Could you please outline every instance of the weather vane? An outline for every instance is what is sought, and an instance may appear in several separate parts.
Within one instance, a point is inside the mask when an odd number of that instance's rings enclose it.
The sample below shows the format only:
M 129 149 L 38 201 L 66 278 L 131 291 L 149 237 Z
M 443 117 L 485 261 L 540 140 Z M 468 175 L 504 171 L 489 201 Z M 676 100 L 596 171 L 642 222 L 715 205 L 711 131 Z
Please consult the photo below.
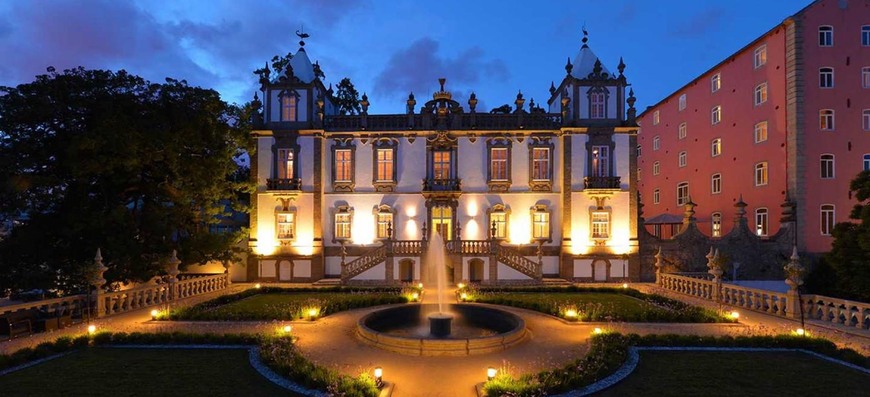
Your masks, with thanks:
M 583 45 L 586 46 L 588 41 L 588 31 L 586 30 L 585 21 L 582 27 L 582 29 L 583 36 L 582 41 Z
M 298 37 L 300 38 L 300 42 L 299 43 L 302 48 L 305 44 L 304 39 L 305 39 L 311 36 L 310 35 L 306 33 L 304 33 L 304 24 L 300 29 L 295 32 Z

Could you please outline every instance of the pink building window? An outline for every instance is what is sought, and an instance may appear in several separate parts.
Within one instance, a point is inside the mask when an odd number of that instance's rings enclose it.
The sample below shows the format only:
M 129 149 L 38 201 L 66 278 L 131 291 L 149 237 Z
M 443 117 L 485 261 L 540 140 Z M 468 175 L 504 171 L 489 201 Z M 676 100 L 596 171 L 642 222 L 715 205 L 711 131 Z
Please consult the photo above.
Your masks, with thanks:
M 711 125 L 715 125 L 721 122 L 722 113 L 721 108 L 722 107 L 717 105 L 711 109 Z
M 766 63 L 767 58 L 766 45 L 759 46 L 754 52 L 754 68 L 758 68 L 762 66 Z
M 281 121 L 297 121 L 297 97 L 292 94 L 288 94 L 281 97 Z
M 757 208 L 755 214 L 756 235 L 761 236 L 767 236 L 769 232 L 768 225 L 768 208 Z
M 870 25 L 863 25 L 861 29 L 861 38 L 862 46 L 870 46 Z
M 767 101 L 768 92 L 767 89 L 767 82 L 757 85 L 754 92 L 754 104 L 757 106 Z
M 820 126 L 820 130 L 827 131 L 834 130 L 834 110 L 830 109 L 822 109 L 819 113 Z
M 833 154 L 823 154 L 820 158 L 820 175 L 821 179 L 833 179 L 835 176 L 835 158 Z
M 687 124 L 684 122 L 679 125 L 678 130 L 678 139 L 682 139 L 686 138 L 687 134 Z
M 655 161 L 653 164 L 653 175 L 659 175 L 660 173 L 660 163 L 659 161 Z
M 862 68 L 862 87 L 865 88 L 870 88 L 870 67 L 866 67 Z
M 763 121 L 756 124 L 754 128 L 754 138 L 756 144 L 762 142 L 767 141 L 768 137 L 768 121 Z
M 862 111 L 863 117 L 863 130 L 866 131 L 870 131 L 870 109 L 866 109 Z
M 722 181 L 721 174 L 717 173 L 711 176 L 711 194 L 720 194 L 722 190 Z
M 711 93 L 714 93 L 718 91 L 721 87 L 721 76 L 718 72 L 711 77 Z
M 680 182 L 677 187 L 677 205 L 682 206 L 689 202 L 689 186 L 688 182 Z
M 768 184 L 768 162 L 761 162 L 756 164 L 754 168 L 755 175 L 755 186 L 764 186 Z
M 293 150 L 289 149 L 279 149 L 278 152 L 279 161 L 278 164 L 278 179 L 290 179 L 294 178 L 294 173 L 295 169 L 294 164 L 294 154 Z
M 660 191 L 659 189 L 655 189 L 653 192 L 653 203 L 655 204 L 659 204 L 660 202 Z
M 830 67 L 819 68 L 819 88 L 834 88 L 834 69 Z
M 824 47 L 829 47 L 833 46 L 833 26 L 820 26 L 818 30 L 819 34 L 819 46 Z
M 721 227 L 722 217 L 721 213 L 716 212 L 711 214 L 711 226 L 712 228 L 711 232 L 713 237 L 721 237 Z
M 821 235 L 830 236 L 835 224 L 835 206 L 832 204 L 823 204 L 820 209 L 820 217 Z

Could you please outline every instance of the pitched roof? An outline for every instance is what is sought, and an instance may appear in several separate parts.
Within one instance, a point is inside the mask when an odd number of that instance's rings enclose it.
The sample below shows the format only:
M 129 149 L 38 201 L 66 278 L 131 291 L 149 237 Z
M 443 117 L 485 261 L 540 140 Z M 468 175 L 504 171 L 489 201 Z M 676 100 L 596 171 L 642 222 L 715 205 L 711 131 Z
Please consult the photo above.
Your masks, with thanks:
M 572 76 L 581 79 L 587 78 L 588 75 L 593 72 L 594 65 L 599 59 L 589 47 L 584 43 L 573 62 Z M 610 72 L 602 61 L 602 71 L 609 74 Z

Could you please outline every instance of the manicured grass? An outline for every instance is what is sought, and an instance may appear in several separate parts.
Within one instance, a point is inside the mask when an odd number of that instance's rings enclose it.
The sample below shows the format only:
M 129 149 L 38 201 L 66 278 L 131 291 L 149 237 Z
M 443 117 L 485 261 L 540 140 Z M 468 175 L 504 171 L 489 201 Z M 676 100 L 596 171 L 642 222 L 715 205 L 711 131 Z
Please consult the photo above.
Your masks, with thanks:
M 717 315 L 711 311 L 659 296 L 645 294 L 629 289 L 601 289 L 600 291 L 592 290 L 583 290 L 567 292 L 553 291 L 520 292 L 500 291 L 480 291 L 469 293 L 469 300 L 484 303 L 498 304 L 519 307 L 542 312 L 570 320 L 603 322 L 608 321 L 647 322 L 685 322 L 689 323 L 704 322 L 725 322 L 729 320 Z
M 717 395 L 752 396 L 866 396 L 870 375 L 799 352 L 703 352 L 641 351 L 638 366 L 631 375 L 616 385 L 596 395 L 608 397 L 654 395 L 658 396 Z
M 311 319 L 313 312 L 315 318 L 345 310 L 387 304 L 407 302 L 407 298 L 397 292 L 387 291 L 361 291 L 331 292 L 279 290 L 259 293 L 244 292 L 245 296 L 235 299 L 220 298 L 190 307 L 178 309 L 169 314 L 169 319 L 174 320 L 242 321 L 257 320 L 278 320 Z
M 153 396 L 166 395 L 215 397 L 224 396 L 293 396 L 297 395 L 270 382 L 254 370 L 249 364 L 247 349 L 145 349 L 121 348 L 91 348 L 73 352 L 69 355 L 52 360 L 0 377 L 0 394 L 7 396 Z

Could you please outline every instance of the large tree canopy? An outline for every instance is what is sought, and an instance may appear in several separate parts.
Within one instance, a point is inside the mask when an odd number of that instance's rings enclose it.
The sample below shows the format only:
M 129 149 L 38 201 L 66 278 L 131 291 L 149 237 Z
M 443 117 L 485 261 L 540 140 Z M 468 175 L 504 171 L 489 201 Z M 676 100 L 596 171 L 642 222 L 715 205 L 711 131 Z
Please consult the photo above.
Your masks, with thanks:
M 233 260 L 240 234 L 209 234 L 209 227 L 232 210 L 246 211 L 242 198 L 250 183 L 234 178 L 239 168 L 235 160 L 248 145 L 248 117 L 245 109 L 225 104 L 216 91 L 189 86 L 186 82 L 169 79 L 159 85 L 122 71 L 73 69 L 58 73 L 49 67 L 48 74 L 38 76 L 33 82 L 0 90 L 0 220 L 17 219 L 17 224 L 0 243 L 0 296 L 3 291 L 34 288 L 58 288 L 67 292 L 81 284 L 99 246 L 110 270 L 105 275 L 109 281 L 145 280 L 161 271 L 173 248 L 185 264 Z

